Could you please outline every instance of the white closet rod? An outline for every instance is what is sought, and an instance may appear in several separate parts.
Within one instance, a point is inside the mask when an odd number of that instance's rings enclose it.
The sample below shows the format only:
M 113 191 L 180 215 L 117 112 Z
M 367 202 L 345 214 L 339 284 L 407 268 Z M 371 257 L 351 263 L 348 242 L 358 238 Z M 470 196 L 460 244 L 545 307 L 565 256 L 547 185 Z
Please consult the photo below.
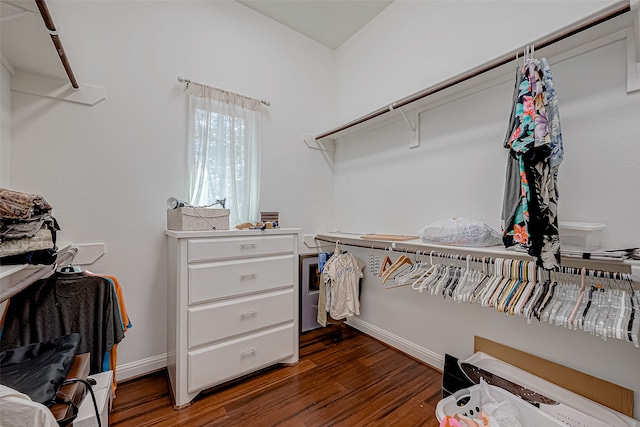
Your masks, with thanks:
M 355 120 L 336 128 L 315 137 L 317 141 L 329 137 L 383 115 L 389 112 L 402 107 L 463 82 L 477 76 L 509 63 L 513 61 L 516 55 L 520 56 L 524 55 L 524 49 L 503 56 L 456 76 L 441 83 L 387 105 Z M 561 32 L 536 42 L 532 43 L 538 50 L 555 43 L 630 11 L 630 5 L 629 1 L 625 1 L 622 5 L 617 4 L 598 15 L 585 21 L 577 23 Z

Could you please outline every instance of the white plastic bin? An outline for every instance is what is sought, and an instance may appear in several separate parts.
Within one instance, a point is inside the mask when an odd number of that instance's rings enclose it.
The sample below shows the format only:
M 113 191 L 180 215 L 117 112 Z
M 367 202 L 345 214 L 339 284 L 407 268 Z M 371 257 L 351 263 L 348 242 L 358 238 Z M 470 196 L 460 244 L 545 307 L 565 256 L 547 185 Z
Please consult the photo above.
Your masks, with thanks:
M 606 226 L 605 224 L 599 223 L 573 222 L 567 221 L 560 221 L 558 225 L 561 244 L 562 248 L 569 250 L 579 250 L 587 252 L 594 251 L 600 247 L 602 233 Z
M 436 414 L 438 421 L 442 421 L 446 416 L 452 416 L 460 414 L 470 418 L 476 418 L 478 413 L 483 409 L 481 406 L 481 385 L 478 384 L 465 389 L 460 390 L 452 395 L 440 400 L 436 408 Z M 486 385 L 490 388 L 492 396 L 499 396 L 505 400 L 511 400 L 519 410 L 525 427 L 566 427 L 563 423 L 547 414 L 525 401 L 505 390 L 496 386 Z

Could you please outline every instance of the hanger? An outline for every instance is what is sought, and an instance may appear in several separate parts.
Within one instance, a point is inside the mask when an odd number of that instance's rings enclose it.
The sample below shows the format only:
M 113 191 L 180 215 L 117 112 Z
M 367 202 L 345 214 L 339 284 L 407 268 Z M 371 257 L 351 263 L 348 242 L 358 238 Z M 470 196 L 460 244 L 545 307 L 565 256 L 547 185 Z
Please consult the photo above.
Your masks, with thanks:
M 586 271 L 585 267 L 582 267 L 581 272 L 581 281 L 580 292 L 576 303 L 568 319 L 567 324 L 570 329 L 574 329 L 574 323 L 575 317 L 579 308 L 582 304 L 584 296 L 585 290 L 585 275 Z
M 435 267 L 433 263 L 433 255 L 434 251 L 432 249 L 429 256 L 429 263 L 430 265 L 428 269 L 424 270 L 422 274 L 415 279 L 412 285 L 412 289 L 417 290 L 422 294 L 423 291 L 425 280 L 423 279 L 434 271 Z
M 84 271 L 81 267 L 73 265 L 73 262 L 77 253 L 77 249 L 76 251 L 71 251 L 73 252 L 71 258 L 68 263 L 68 264 L 64 266 L 57 269 L 57 273 L 66 274 L 74 274 L 81 273 Z
M 378 274 L 379 277 L 383 277 L 385 272 L 386 271 L 388 267 L 392 265 L 392 262 L 389 256 L 385 256 L 385 258 L 382 263 Z
M 390 277 L 393 273 L 397 271 L 402 265 L 408 264 L 413 265 L 413 264 L 410 258 L 406 257 L 405 255 L 401 255 L 392 265 L 387 268 L 383 275 L 383 279 L 382 283 L 384 284 Z
M 417 277 L 422 275 L 425 268 L 424 266 L 426 263 L 418 259 L 419 252 L 421 251 L 417 250 L 414 252 L 413 263 L 409 268 L 404 270 L 400 273 L 396 274 L 394 278 L 395 283 L 400 286 L 411 285 L 409 282 Z
M 465 297 L 464 301 L 468 301 L 469 303 L 473 303 L 477 302 L 477 296 L 486 285 L 490 281 L 491 277 L 487 270 L 489 265 L 493 262 L 493 258 L 490 257 L 487 261 L 485 256 L 482 259 L 482 270 L 478 272 L 478 277 L 473 287 L 470 287 L 468 294 Z

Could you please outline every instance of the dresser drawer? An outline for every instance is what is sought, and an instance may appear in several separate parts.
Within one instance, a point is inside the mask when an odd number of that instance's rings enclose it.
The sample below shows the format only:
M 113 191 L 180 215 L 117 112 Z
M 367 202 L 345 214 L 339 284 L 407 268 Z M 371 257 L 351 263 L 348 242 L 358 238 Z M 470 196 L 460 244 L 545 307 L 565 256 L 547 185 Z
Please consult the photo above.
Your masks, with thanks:
M 193 304 L 257 292 L 280 288 L 293 287 L 294 283 L 294 262 L 293 255 L 282 255 L 273 257 L 210 263 L 189 266 L 189 305 Z
M 189 309 L 188 314 L 189 348 L 221 340 L 225 338 L 247 333 L 289 321 L 293 321 L 294 313 L 294 288 L 285 290 L 251 296 L 239 299 L 227 300 L 217 303 Z
M 187 360 L 188 366 L 188 391 L 193 392 L 225 381 L 261 368 L 294 355 L 294 324 L 286 325 L 201 349 L 188 352 Z
M 232 238 L 200 239 L 192 239 L 188 241 L 188 262 L 199 262 L 219 259 L 223 259 L 260 256 L 272 254 L 294 253 L 294 236 L 290 235 L 273 235 L 271 236 L 252 236 Z

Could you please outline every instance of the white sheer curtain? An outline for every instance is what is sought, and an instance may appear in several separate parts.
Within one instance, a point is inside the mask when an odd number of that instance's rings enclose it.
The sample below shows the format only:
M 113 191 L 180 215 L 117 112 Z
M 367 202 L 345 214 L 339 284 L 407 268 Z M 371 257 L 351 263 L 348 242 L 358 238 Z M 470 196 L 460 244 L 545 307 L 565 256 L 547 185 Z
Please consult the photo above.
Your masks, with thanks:
M 259 135 L 260 101 L 207 86 L 201 85 L 190 85 L 189 90 L 190 117 L 188 153 L 189 189 L 190 203 L 195 206 L 203 206 L 215 203 L 217 199 L 226 198 L 226 208 L 230 209 L 230 225 L 246 222 L 256 222 L 258 218 L 260 186 L 260 142 Z

